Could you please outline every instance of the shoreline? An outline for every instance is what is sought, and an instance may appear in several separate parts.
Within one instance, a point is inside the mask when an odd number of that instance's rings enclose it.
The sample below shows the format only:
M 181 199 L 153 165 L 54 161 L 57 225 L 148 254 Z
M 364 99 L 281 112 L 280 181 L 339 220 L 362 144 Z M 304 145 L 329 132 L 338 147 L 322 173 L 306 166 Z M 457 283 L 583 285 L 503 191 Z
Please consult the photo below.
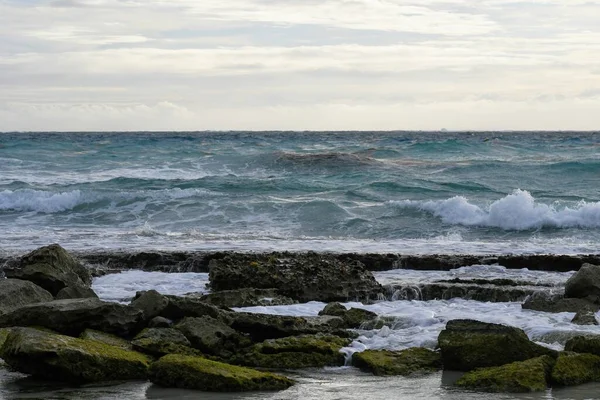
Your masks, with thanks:
M 524 269 L 554 272 L 576 271 L 585 263 L 600 265 L 600 254 L 490 254 L 486 255 L 474 254 L 423 254 L 419 255 L 396 253 L 352 253 L 316 252 L 323 255 L 332 256 L 342 261 L 361 261 L 369 271 L 387 271 L 397 269 L 444 271 L 472 265 L 500 265 L 508 269 Z M 123 250 L 111 251 L 93 250 L 91 251 L 71 251 L 73 255 L 81 260 L 91 268 L 93 274 L 98 276 L 118 271 L 135 269 L 147 271 L 174 272 L 209 272 L 209 262 L 227 257 L 239 259 L 267 260 L 272 257 L 301 259 L 315 252 L 303 251 L 250 252 L 235 251 L 143 251 Z M 0 256 L 0 270 L 13 259 L 20 256 L 15 254 L 10 256 Z

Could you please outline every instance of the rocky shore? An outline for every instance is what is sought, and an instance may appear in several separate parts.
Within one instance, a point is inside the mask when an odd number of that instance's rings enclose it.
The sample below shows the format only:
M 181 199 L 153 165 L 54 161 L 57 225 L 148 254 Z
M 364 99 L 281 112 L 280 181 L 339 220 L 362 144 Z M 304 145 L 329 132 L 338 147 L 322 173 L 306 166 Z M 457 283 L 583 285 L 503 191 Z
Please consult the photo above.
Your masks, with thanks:
M 510 268 L 548 269 L 554 271 L 578 270 L 566 283 L 564 293 L 549 293 L 535 283 L 506 280 L 442 281 L 420 288 L 420 300 L 470 296 L 477 301 L 495 292 L 496 301 L 523 300 L 523 308 L 552 312 L 577 312 L 573 323 L 597 324 L 595 313 L 600 307 L 600 265 L 600 256 L 514 256 L 490 257 L 464 256 L 414 256 L 359 254 L 273 253 L 266 254 L 202 253 L 71 254 L 56 244 L 4 261 L 0 276 L 0 356 L 9 368 L 38 378 L 77 384 L 147 379 L 159 386 L 207 391 L 283 390 L 295 384 L 288 370 L 350 365 L 378 376 L 417 376 L 443 370 L 465 372 L 455 386 L 483 392 L 528 392 L 600 381 L 600 336 L 573 336 L 561 352 L 535 344 L 518 328 L 466 319 L 450 320 L 439 336 L 437 349 L 411 348 L 402 351 L 370 350 L 356 352 L 349 349 L 357 330 L 382 329 L 395 321 L 360 308 L 347 308 L 340 302 L 356 301 L 371 303 L 397 296 L 400 289 L 379 284 L 371 272 L 394 268 L 447 269 L 466 265 L 499 263 Z M 212 293 L 181 296 L 164 295 L 154 290 L 138 292 L 128 305 L 100 300 L 91 288 L 92 276 L 130 268 L 169 271 L 208 271 Z M 233 307 L 261 305 L 266 301 L 272 304 L 318 301 L 328 303 L 316 317 L 293 317 L 233 311 Z

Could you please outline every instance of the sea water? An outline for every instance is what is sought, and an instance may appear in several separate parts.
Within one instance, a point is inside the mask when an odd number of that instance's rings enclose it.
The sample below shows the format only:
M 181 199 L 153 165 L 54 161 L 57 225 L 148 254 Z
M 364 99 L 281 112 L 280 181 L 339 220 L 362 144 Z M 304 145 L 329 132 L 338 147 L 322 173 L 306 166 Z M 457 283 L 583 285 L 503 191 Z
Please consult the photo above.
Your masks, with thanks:
M 600 193 L 597 189 L 600 171 L 600 133 L 539 133 L 359 132 L 241 132 L 139 133 L 2 133 L 0 141 L 0 252 L 19 253 L 55 241 L 70 249 L 155 249 L 320 250 L 416 253 L 596 253 L 600 239 Z

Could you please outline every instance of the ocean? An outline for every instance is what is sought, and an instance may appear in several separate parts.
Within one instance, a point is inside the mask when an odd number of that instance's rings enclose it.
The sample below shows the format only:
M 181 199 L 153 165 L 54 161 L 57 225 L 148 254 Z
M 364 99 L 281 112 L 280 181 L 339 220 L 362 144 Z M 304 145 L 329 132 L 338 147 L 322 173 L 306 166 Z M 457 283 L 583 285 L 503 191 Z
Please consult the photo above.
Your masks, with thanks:
M 19 253 L 55 241 L 72 250 L 123 249 L 206 250 L 305 250 L 353 252 L 393 252 L 407 254 L 451 253 L 595 253 L 600 242 L 600 133 L 520 132 L 277 132 L 117 133 L 0 133 L 0 250 L 6 253 Z

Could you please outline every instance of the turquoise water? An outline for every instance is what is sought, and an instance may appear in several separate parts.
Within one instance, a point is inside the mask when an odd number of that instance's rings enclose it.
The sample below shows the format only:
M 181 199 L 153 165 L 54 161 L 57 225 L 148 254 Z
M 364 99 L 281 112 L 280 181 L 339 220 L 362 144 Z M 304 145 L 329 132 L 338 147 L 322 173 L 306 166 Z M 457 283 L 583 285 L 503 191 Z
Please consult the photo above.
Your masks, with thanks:
M 491 133 L 405 132 L 383 133 L 351 132 L 332 133 L 268 132 L 200 133 L 0 133 L 0 250 L 20 251 L 56 241 L 71 249 L 129 248 L 194 249 L 302 249 L 348 251 L 388 251 L 412 253 L 467 252 L 569 253 L 596 252 L 600 241 L 600 133 Z

